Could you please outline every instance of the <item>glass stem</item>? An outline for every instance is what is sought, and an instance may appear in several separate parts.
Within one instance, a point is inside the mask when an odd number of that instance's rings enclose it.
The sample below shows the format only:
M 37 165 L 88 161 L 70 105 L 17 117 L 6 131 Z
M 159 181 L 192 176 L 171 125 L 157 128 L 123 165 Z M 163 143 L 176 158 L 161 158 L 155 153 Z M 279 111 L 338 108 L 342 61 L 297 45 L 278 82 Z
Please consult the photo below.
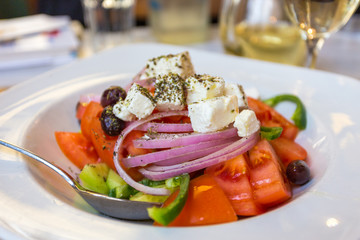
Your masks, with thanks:
M 322 47 L 324 43 L 324 38 L 315 38 L 311 39 L 308 39 L 306 40 L 308 49 L 308 56 L 307 63 L 307 67 L 314 69 L 315 68 L 318 55 L 318 54 Z

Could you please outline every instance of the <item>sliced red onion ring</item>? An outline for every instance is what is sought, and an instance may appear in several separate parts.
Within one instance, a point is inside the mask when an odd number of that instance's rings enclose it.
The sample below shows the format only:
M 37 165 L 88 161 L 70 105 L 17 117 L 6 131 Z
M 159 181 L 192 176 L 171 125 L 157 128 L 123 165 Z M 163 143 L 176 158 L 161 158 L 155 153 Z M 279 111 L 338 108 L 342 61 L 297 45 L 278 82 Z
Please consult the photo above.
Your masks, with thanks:
M 193 144 L 201 142 L 214 140 L 217 139 L 222 139 L 229 138 L 237 136 L 237 129 L 233 127 L 228 129 L 221 131 L 210 133 L 205 133 L 183 134 L 161 134 L 157 135 L 156 134 L 157 138 L 151 139 L 142 138 L 134 140 L 133 139 L 134 147 L 138 148 L 157 149 L 166 148 L 170 148 L 180 146 L 184 146 Z
M 187 153 L 186 154 L 171 158 L 155 163 L 154 165 L 159 166 L 168 166 L 177 164 L 193 160 L 198 158 L 203 157 L 210 154 L 220 150 L 225 147 L 229 146 L 232 143 L 230 142 L 222 144 L 216 146 L 203 149 Z
M 134 188 L 144 193 L 152 195 L 169 195 L 170 191 L 165 188 L 155 188 L 146 186 L 137 182 L 130 177 L 122 167 L 119 161 L 119 152 L 121 155 L 121 151 L 120 145 L 121 147 L 123 141 L 129 133 L 137 127 L 152 120 L 157 119 L 164 117 L 181 115 L 185 116 L 189 115 L 187 111 L 172 111 L 170 112 L 161 112 L 153 114 L 148 117 L 138 121 L 134 122 L 124 129 L 122 133 L 119 136 L 115 144 L 114 150 L 113 157 L 114 164 L 118 173 L 123 179 L 127 183 Z
M 126 158 L 122 160 L 125 166 L 129 168 L 132 167 L 145 166 L 149 164 L 154 163 L 176 157 L 181 156 L 188 153 L 207 148 L 216 146 L 220 144 L 232 142 L 237 141 L 235 140 L 239 138 L 232 138 L 228 139 L 221 139 L 210 141 L 202 142 L 195 144 L 188 145 L 183 147 L 179 147 L 167 150 L 160 151 L 132 157 Z
M 232 152 L 236 151 L 246 145 L 254 139 L 248 138 L 249 139 L 243 138 L 233 143 L 220 151 L 214 152 L 214 153 L 204 157 L 204 158 L 197 159 L 194 161 L 181 164 L 166 166 L 149 166 L 144 168 L 151 171 L 161 172 L 165 171 L 172 170 L 184 167 L 184 166 L 193 165 L 196 160 L 197 163 L 201 163 L 210 159 L 222 156 Z
M 164 123 L 148 122 L 150 123 L 146 123 L 136 128 L 136 130 L 145 131 L 152 130 L 150 131 L 157 132 L 164 132 L 166 133 L 171 132 L 175 133 L 176 132 L 193 132 L 192 126 L 191 123 L 185 123 L 181 124 L 175 123 Z
M 162 166 L 164 167 L 156 166 L 152 166 L 145 168 L 138 169 L 141 173 L 147 178 L 154 180 L 162 180 L 173 177 L 179 175 L 183 173 L 190 173 L 219 163 L 228 160 L 237 156 L 251 149 L 257 142 L 259 137 L 259 133 L 255 133 L 247 138 L 243 138 L 228 146 L 216 152 L 204 157 L 191 161 L 183 163 L 170 166 Z

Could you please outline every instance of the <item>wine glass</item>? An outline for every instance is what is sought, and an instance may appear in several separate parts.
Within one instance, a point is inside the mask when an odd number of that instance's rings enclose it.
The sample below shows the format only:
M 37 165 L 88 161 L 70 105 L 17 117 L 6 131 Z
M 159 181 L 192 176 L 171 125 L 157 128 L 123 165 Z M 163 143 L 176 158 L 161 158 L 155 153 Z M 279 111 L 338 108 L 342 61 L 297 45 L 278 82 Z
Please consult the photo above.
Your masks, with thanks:
M 285 8 L 291 20 L 298 25 L 306 41 L 308 49 L 308 57 L 307 66 L 311 68 L 315 68 L 318 54 L 322 47 L 326 38 L 327 38 L 333 33 L 339 30 L 344 25 L 345 25 L 356 10 L 359 5 L 360 0 L 285 0 Z
M 226 52 L 232 54 L 250 58 L 300 66 L 304 66 L 306 59 L 306 44 L 297 26 L 291 22 L 284 10 L 284 0 L 223 0 L 220 18 L 220 35 L 223 46 Z

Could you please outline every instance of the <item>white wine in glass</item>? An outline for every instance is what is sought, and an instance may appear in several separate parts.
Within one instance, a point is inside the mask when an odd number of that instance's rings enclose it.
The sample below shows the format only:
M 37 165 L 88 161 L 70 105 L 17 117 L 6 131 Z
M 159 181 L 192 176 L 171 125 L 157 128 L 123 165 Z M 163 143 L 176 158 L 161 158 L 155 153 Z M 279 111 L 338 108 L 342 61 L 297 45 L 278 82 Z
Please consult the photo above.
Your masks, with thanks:
M 294 65 L 303 66 L 306 59 L 306 44 L 297 26 L 290 21 L 287 15 L 284 11 L 284 4 L 283 0 L 223 0 L 222 8 L 220 16 L 220 35 L 223 46 L 227 53 L 233 54 L 249 58 Z
M 309 55 L 308 66 L 312 68 L 315 68 L 318 53 L 322 47 L 325 39 L 345 25 L 356 10 L 359 5 L 360 0 L 285 0 L 285 8 L 292 21 L 296 23 L 302 31 L 307 43 Z

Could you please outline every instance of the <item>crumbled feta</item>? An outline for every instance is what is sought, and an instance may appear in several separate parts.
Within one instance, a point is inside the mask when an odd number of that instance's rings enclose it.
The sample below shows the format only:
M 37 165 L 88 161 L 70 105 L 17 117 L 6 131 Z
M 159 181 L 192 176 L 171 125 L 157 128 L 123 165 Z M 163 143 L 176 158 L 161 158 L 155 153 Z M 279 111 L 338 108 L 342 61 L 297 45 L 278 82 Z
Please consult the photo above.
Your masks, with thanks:
M 156 104 L 153 98 L 147 89 L 143 87 L 136 83 L 134 83 L 129 90 L 125 99 L 125 103 L 124 104 L 128 111 L 133 114 L 139 119 L 145 118 L 146 117 L 150 115 L 153 111 L 156 105 Z
M 159 111 L 182 110 L 185 108 L 185 95 L 184 80 L 177 74 L 169 74 L 157 78 L 155 84 L 155 89 L 154 98 L 156 102 L 156 106 Z
M 136 116 L 129 111 L 125 104 L 125 101 L 123 100 L 119 100 L 113 107 L 113 112 L 115 116 L 124 121 L 132 121 L 136 119 Z
M 172 54 L 160 56 L 159 57 L 148 60 L 144 72 L 140 75 L 140 80 L 142 80 L 150 78 L 154 78 L 171 73 L 178 74 L 184 79 L 190 76 L 195 74 L 194 67 L 193 67 L 189 53 L 187 51 L 174 55 Z
M 234 121 L 236 116 L 239 112 L 237 104 L 237 96 L 221 96 L 191 104 L 188 106 L 189 114 L 194 131 L 199 132 L 213 132 L 224 128 Z
M 190 77 L 185 80 L 185 84 L 187 92 L 187 98 L 186 100 L 187 104 L 191 104 L 196 102 L 222 96 L 224 95 L 225 82 L 223 78 L 219 77 L 215 77 L 205 74 L 201 75 L 195 75 Z
M 260 129 L 260 123 L 256 117 L 255 112 L 251 110 L 247 109 L 243 109 L 236 117 L 235 120 L 234 125 L 238 130 L 238 136 L 241 137 L 245 137 L 249 136 L 254 133 Z
M 238 100 L 238 106 L 240 109 L 247 108 L 248 106 L 248 105 L 245 93 L 242 86 L 238 84 L 234 83 L 225 83 L 225 88 L 224 95 L 229 96 L 229 95 L 233 95 L 237 96 Z

